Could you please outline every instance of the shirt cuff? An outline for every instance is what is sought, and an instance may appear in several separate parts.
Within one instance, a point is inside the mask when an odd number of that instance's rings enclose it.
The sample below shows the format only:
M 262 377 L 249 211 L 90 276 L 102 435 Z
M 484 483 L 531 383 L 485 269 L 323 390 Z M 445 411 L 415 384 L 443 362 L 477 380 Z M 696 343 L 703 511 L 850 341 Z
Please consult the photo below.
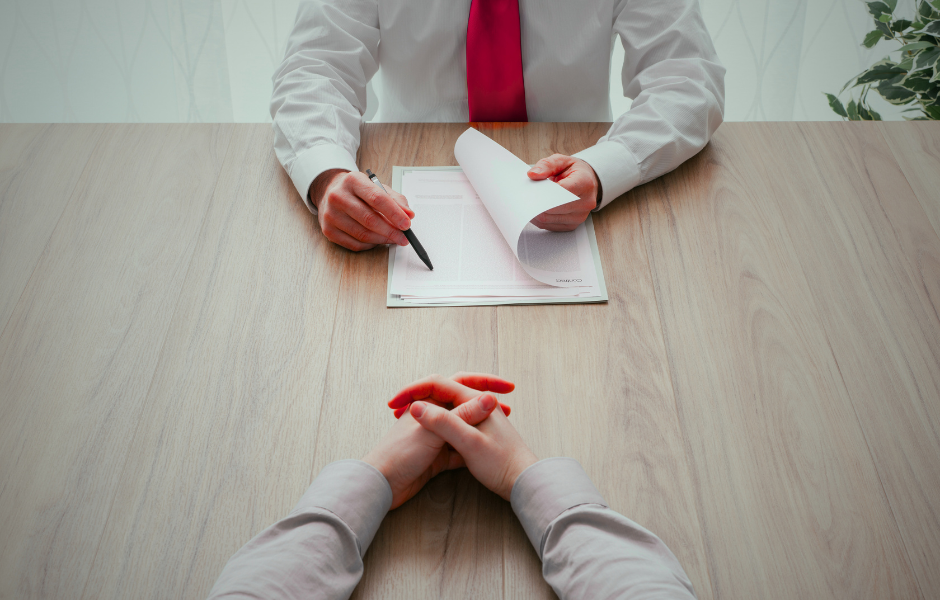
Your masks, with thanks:
M 604 499 L 595 487 L 587 474 L 575 459 L 559 457 L 541 460 L 523 471 L 518 477 L 511 492 L 511 506 L 519 519 L 530 541 L 541 559 L 544 534 L 550 523 L 566 511 L 577 506 L 587 504 L 597 504 L 608 508 Z
M 317 176 L 327 170 L 334 169 L 342 169 L 353 172 L 358 171 L 355 159 L 345 148 L 339 145 L 330 143 L 323 143 L 309 148 L 298 155 L 290 166 L 289 175 L 299 194 L 308 208 L 314 214 L 318 214 L 308 195 L 310 186 Z
M 611 141 L 604 141 L 573 155 L 585 161 L 593 168 L 599 179 L 603 190 L 603 196 L 596 210 L 599 210 L 615 199 L 641 183 L 642 178 L 639 163 L 630 151 L 624 145 Z
M 392 503 L 392 491 L 385 477 L 374 467 L 360 460 L 341 460 L 329 464 L 322 470 L 293 510 L 291 515 L 307 511 L 312 508 L 320 508 L 330 511 L 344 521 L 358 538 L 360 557 L 365 554 Z

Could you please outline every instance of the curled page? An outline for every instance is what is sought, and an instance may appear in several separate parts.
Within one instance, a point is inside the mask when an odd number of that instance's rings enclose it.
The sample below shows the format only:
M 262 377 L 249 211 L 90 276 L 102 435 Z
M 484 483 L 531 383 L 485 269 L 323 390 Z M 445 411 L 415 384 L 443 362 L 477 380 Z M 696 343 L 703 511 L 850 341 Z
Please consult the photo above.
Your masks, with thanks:
M 593 265 L 583 265 L 577 260 L 571 260 L 571 251 L 578 235 L 584 233 L 578 230 L 566 233 L 554 233 L 540 230 L 529 223 L 532 219 L 543 212 L 578 199 L 577 196 L 549 180 L 533 181 L 527 176 L 528 165 L 509 151 L 477 130 L 470 128 L 457 139 L 454 152 L 456 159 L 523 269 L 533 278 L 543 283 L 560 287 L 595 285 L 596 274 Z

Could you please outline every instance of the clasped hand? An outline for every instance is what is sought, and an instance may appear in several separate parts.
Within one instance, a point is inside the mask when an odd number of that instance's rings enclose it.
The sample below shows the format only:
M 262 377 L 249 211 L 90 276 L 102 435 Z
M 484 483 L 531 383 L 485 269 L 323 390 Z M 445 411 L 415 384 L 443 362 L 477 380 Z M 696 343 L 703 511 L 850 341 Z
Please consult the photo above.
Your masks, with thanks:
M 388 404 L 398 419 L 386 435 L 363 459 L 382 473 L 388 481 L 393 493 L 392 510 L 412 497 L 432 478 L 445 470 L 467 467 L 479 482 L 508 501 L 517 476 L 537 460 L 507 418 L 509 407 L 498 402 L 491 392 L 510 393 L 515 384 L 492 375 L 473 373 L 458 373 L 449 378 L 434 375 L 412 383 L 397 394 Z
M 415 214 L 402 194 L 391 190 L 384 192 L 363 174 L 334 169 L 320 174 L 311 185 L 309 191 L 310 200 L 316 208 L 322 232 L 331 241 L 350 250 L 359 251 L 370 249 L 380 244 L 394 244 L 405 246 L 408 242 L 402 231 L 408 229 Z M 596 208 L 600 190 L 599 179 L 591 166 L 583 160 L 562 154 L 555 154 L 541 160 L 528 171 L 529 178 L 535 180 L 550 179 L 576 195 L 578 199 L 545 212 L 532 219 L 532 223 L 539 228 L 551 231 L 571 231 L 587 219 L 590 212 Z

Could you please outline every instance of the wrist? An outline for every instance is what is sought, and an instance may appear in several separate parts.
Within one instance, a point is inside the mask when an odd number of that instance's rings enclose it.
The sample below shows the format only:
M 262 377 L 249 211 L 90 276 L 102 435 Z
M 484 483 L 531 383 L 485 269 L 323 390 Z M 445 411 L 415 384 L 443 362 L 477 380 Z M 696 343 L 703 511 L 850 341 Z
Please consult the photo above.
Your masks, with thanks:
M 506 500 L 510 499 L 512 490 L 520 475 L 527 469 L 534 464 L 538 462 L 538 458 L 526 447 L 524 451 L 519 453 L 512 462 L 513 466 L 510 470 L 508 484 L 504 494 L 499 494 Z
M 596 194 L 596 208 L 599 208 L 601 204 L 603 196 L 603 190 L 601 182 L 596 172 L 590 164 L 588 165 L 594 178 Z
M 350 172 L 344 169 L 329 169 L 319 174 L 311 184 L 308 190 L 308 197 L 312 205 L 318 210 L 320 203 L 326 192 L 337 176 Z
M 387 469 L 385 463 L 381 458 L 380 453 L 373 449 L 361 459 L 364 462 L 375 468 L 390 483 L 388 475 L 386 471 Z

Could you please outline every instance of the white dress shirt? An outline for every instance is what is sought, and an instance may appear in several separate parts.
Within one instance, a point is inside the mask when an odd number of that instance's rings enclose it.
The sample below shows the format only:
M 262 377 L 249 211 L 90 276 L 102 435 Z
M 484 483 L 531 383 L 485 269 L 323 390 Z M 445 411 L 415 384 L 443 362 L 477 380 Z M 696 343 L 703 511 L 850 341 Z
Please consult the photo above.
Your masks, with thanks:
M 691 583 L 675 556 L 657 536 L 609 508 L 578 462 L 569 458 L 552 458 L 537 462 L 519 475 L 511 493 L 512 507 L 543 564 L 542 575 L 561 600 L 617 598 L 630 599 L 690 600 L 695 598 Z M 382 473 L 360 460 L 337 461 L 324 468 L 289 516 L 262 531 L 231 557 L 209 595 L 210 600 L 225 598 L 344 599 L 350 596 L 363 575 L 363 558 L 392 502 L 392 491 Z
M 722 120 L 725 75 L 703 21 L 697 0 L 519 0 L 523 70 L 527 113 L 530 121 L 610 121 L 609 70 L 615 33 L 626 49 L 622 78 L 625 96 L 633 99 L 632 109 L 620 116 L 597 144 L 574 155 L 591 164 L 604 190 L 599 208 L 635 186 L 669 172 L 702 149 Z M 355 159 L 359 144 L 359 127 L 366 105 L 366 83 L 379 71 L 383 90 L 375 120 L 389 122 L 467 122 L 468 116 L 465 45 L 470 0 L 302 0 L 283 62 L 275 74 L 271 108 L 277 156 L 310 209 L 308 190 L 315 177 L 327 169 L 358 170 Z

